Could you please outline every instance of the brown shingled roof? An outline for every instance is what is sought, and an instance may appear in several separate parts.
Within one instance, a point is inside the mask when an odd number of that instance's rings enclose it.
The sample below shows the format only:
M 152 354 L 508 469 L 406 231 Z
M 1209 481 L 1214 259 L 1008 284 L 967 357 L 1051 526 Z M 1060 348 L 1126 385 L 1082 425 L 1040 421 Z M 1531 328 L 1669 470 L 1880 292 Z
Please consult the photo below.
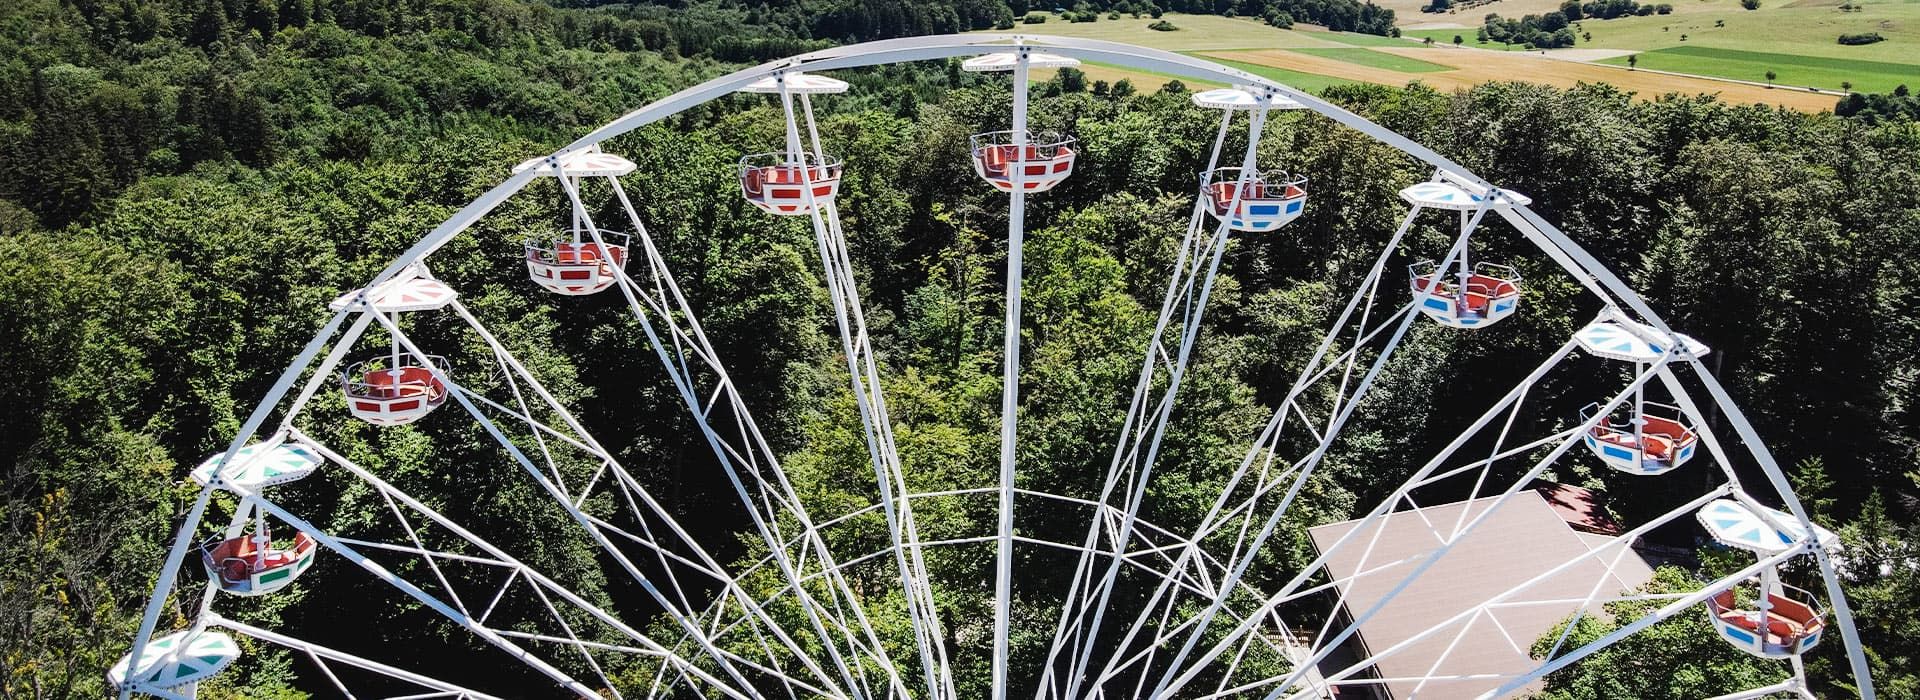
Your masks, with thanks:
M 1562 513 L 1585 514 L 1584 523 L 1600 510 L 1552 504 L 1548 492 L 1565 498 L 1585 492 L 1588 505 L 1592 494 L 1568 486 L 1571 490 L 1519 491 L 1362 626 L 1359 634 L 1366 649 L 1378 654 L 1467 609 L 1595 548 L 1607 538 L 1576 532 Z M 1376 663 L 1375 667 L 1393 698 L 1410 698 L 1419 682 L 1390 679 L 1425 676 L 1465 626 L 1464 636 L 1432 675 L 1519 674 L 1536 665 L 1526 654 L 1532 643 L 1578 607 L 1575 603 L 1503 607 L 1449 628 Z M 1467 522 L 1487 512 L 1495 497 L 1394 513 L 1359 533 L 1325 562 L 1333 579 L 1349 578 L 1362 568 L 1361 555 L 1368 541 L 1379 535 L 1366 569 L 1420 556 L 1441 546 L 1439 535 L 1448 535 L 1464 511 Z M 1653 576 L 1648 564 L 1630 550 L 1609 570 L 1612 554 L 1588 560 L 1527 590 L 1518 600 L 1583 599 L 1604 576 L 1599 595 L 1613 595 L 1645 583 Z M 1341 585 L 1348 593 L 1346 613 L 1356 617 L 1370 609 L 1420 563 L 1415 559 Z M 1505 677 L 1429 682 L 1419 689 L 1418 697 L 1439 700 L 1475 697 L 1504 683 Z M 1359 524 L 1359 520 L 1312 527 L 1309 535 L 1322 552 Z

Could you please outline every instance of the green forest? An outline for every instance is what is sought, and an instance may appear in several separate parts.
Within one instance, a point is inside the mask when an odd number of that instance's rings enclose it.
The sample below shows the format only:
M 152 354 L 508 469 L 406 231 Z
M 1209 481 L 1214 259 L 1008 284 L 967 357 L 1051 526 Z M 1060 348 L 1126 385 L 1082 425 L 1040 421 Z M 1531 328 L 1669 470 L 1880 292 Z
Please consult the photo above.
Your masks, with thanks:
M 1044 7 L 1019 0 L 615 3 L 518 0 L 9 0 L 0 3 L 0 375 L 0 699 L 106 696 L 105 670 L 125 653 L 174 531 L 197 492 L 186 471 L 226 446 L 255 404 L 326 319 L 326 302 L 364 283 L 415 240 L 530 159 L 658 97 L 756 62 L 851 41 L 987 28 Z M 1920 123 L 1897 108 L 1816 115 L 1677 94 L 1642 100 L 1602 84 L 1569 89 L 1493 82 L 1463 92 L 1365 86 L 1331 87 L 1324 98 L 1408 137 L 1517 192 L 1641 292 L 1669 323 L 1715 348 L 1708 362 L 1789 470 L 1801 499 L 1845 541 L 1843 579 L 1881 698 L 1920 697 Z M 961 71 L 957 61 L 840 71 L 853 90 L 817 100 L 823 138 L 847 163 L 839 199 L 909 478 L 917 490 L 991 485 L 996 471 L 1006 198 L 979 183 L 967 162 L 967 136 L 1005 126 L 1007 81 Z M 1027 207 L 1021 486 L 1095 497 L 1217 125 L 1176 82 L 1151 92 L 1066 71 L 1034 89 L 1034 127 L 1073 133 L 1084 147 L 1072 178 Z M 802 495 L 828 513 L 873 500 L 873 482 L 809 227 L 758 212 L 739 197 L 735 161 L 781 144 L 778 103 L 747 94 L 722 99 L 606 143 L 639 165 L 629 191 Z M 1142 516 L 1177 530 L 1197 521 L 1405 210 L 1395 193 L 1432 173 L 1394 149 L 1310 113 L 1276 114 L 1258 146 L 1262 165 L 1309 176 L 1307 214 L 1282 230 L 1232 239 Z M 562 300 L 528 283 L 520 243 L 565 227 L 564 199 L 550 182 L 516 196 L 432 259 L 435 271 L 715 553 L 739 562 L 757 557 L 735 498 L 623 304 L 612 296 Z M 1418 323 L 1253 574 L 1284 579 L 1312 559 L 1305 528 L 1361 515 L 1598 310 L 1556 266 L 1502 223 L 1474 236 L 1476 257 L 1513 264 L 1532 282 L 1518 317 L 1470 333 Z M 475 530 L 520 545 L 515 553 L 597 601 L 644 611 L 635 590 L 603 574 L 594 546 L 470 422 L 439 416 L 403 428 L 375 428 L 350 418 L 338 393 L 322 392 L 301 428 Z M 378 582 L 326 560 L 310 579 L 249 606 L 241 620 L 320 641 L 417 651 L 402 665 L 430 675 L 466 676 L 519 698 L 557 695 L 547 680 L 503 663 L 424 606 L 391 604 Z M 1704 698 L 1777 681 L 1783 667 L 1731 650 L 1693 613 L 1548 678 L 1544 698 Z M 1699 492 L 1717 473 L 1703 465 L 1652 480 L 1613 472 L 1574 452 L 1549 476 L 1602 492 L 1626 523 Z M 1272 15 L 1366 31 L 1386 11 L 1351 0 L 1091 1 L 1095 10 Z M 264 645 L 199 690 L 203 697 L 293 698 L 333 694 L 296 655 Z M 374 495 L 309 478 L 283 500 L 327 529 L 376 525 L 383 506 Z M 938 602 L 949 621 L 989 617 L 988 549 L 931 557 L 934 578 L 957 583 Z M 1539 388 L 1562 412 L 1524 417 L 1539 432 L 1564 429 L 1619 378 L 1602 372 Z M 1058 600 L 1019 600 L 1035 629 L 1015 631 L 1012 684 L 1034 687 Z M 449 323 L 408 330 L 485 388 L 489 356 Z M 1833 638 L 1805 659 L 1820 697 L 1854 696 L 1841 643 Z M 1703 544 L 1697 568 L 1663 567 L 1654 586 L 1676 591 L 1735 564 Z M 1406 257 L 1440 257 L 1452 238 L 1443 220 L 1424 220 L 1402 243 Z M 956 508 L 924 513 L 923 529 L 967 532 L 991 510 Z M 871 612 L 903 651 L 913 647 L 896 599 L 875 596 Z M 961 697 L 987 695 L 985 654 L 956 656 Z M 610 674 L 643 689 L 653 670 L 638 661 Z M 174 601 L 160 628 L 179 627 L 193 601 Z M 1570 633 L 1591 640 L 1611 630 L 1590 618 Z M 878 590 L 889 574 L 878 566 L 853 574 Z M 1041 591 L 1051 571 L 1022 570 Z M 844 535 L 885 539 L 884 525 Z

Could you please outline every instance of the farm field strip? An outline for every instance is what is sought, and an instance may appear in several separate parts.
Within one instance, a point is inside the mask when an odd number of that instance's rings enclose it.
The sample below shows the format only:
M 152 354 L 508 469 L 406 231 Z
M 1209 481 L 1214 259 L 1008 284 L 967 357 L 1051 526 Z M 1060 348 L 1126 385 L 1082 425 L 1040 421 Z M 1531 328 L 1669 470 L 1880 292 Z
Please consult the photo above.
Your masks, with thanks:
M 1310 93 L 1318 93 L 1330 86 L 1374 81 L 1362 79 L 1351 79 L 1315 72 L 1302 71 L 1273 65 L 1221 58 L 1211 53 L 1194 53 L 1196 55 L 1229 67 L 1249 72 Z
M 1513 80 L 1524 75 L 1530 81 L 1570 88 L 1580 83 L 1609 83 L 1649 100 L 1672 92 L 1717 94 L 1723 100 L 1742 103 L 1777 104 L 1804 111 L 1829 111 L 1836 100 L 1830 95 L 1723 82 L 1703 78 L 1668 75 L 1538 57 L 1469 50 L 1443 50 L 1412 46 L 1380 50 L 1449 66 L 1454 70 L 1415 74 L 1373 68 L 1289 51 L 1200 52 L 1207 58 L 1327 75 L 1353 81 L 1402 86 L 1413 79 L 1443 90 L 1468 87 L 1489 81 Z
M 1811 86 L 1834 90 L 1841 89 L 1843 82 L 1850 82 L 1855 90 L 1866 92 L 1888 92 L 1901 84 L 1920 85 L 1920 68 L 1893 63 L 1745 51 L 1691 46 L 1661 49 L 1637 54 L 1637 67 L 1753 81 L 1766 81 L 1766 72 L 1776 72 L 1775 83 L 1785 87 Z M 1605 59 L 1599 63 L 1620 66 L 1627 65 L 1627 57 Z
M 1420 29 L 1407 32 L 1411 37 L 1434 37 L 1435 46 L 1423 46 L 1416 40 L 1326 31 L 1318 28 L 1276 29 L 1250 19 L 1168 14 L 1163 18 L 1181 29 L 1170 32 L 1149 30 L 1149 17 L 1066 24 L 1056 17 L 1043 24 L 1019 26 L 1013 33 L 1048 34 L 1126 42 L 1208 58 L 1312 92 L 1334 85 L 1362 82 L 1399 86 L 1416 80 L 1445 91 L 1489 81 L 1522 79 L 1561 87 L 1606 82 L 1649 100 L 1668 93 L 1713 94 L 1731 102 L 1781 105 L 1801 111 L 1829 111 L 1836 98 L 1803 89 L 1811 86 L 1837 90 L 1842 79 L 1853 83 L 1856 89 L 1884 91 L 1901 82 L 1920 85 L 1920 67 L 1912 67 L 1910 79 L 1900 74 L 1907 64 L 1887 60 L 1884 50 L 1868 60 L 1751 51 L 1765 42 L 1734 46 L 1730 32 L 1693 29 L 1712 26 L 1725 7 L 1737 8 L 1733 0 L 1680 0 L 1674 15 L 1586 21 L 1583 28 L 1594 33 L 1594 41 L 1580 43 L 1578 51 L 1547 58 L 1528 51 L 1499 52 L 1500 44 L 1480 45 L 1472 41 L 1471 29 Z M 1086 69 L 1091 80 L 1128 80 L 1141 90 L 1154 89 L 1175 78 L 1203 88 L 1203 82 L 1109 65 L 1090 65 Z M 1677 41 L 1680 28 L 1699 33 L 1680 52 L 1647 51 L 1646 41 Z M 1767 66 L 1756 67 L 1756 60 L 1777 58 L 1778 88 L 1727 82 L 1733 80 L 1764 82 Z M 1726 25 L 1746 28 L 1771 27 L 1776 21 L 1756 12 L 1723 21 Z M 1840 13 L 1828 7 L 1780 7 L 1772 13 Z M 1623 51 L 1642 51 L 1637 70 L 1625 70 Z M 1502 0 L 1475 9 L 1501 13 L 1517 0 Z M 1920 2 L 1899 2 L 1903 8 L 1920 24 Z M 1891 12 L 1884 3 L 1873 3 L 1866 14 Z M 1453 47 L 1451 38 L 1462 34 L 1468 48 Z M 1662 32 L 1660 25 L 1672 25 L 1674 31 Z
M 1461 36 L 1464 46 L 1497 51 L 1526 51 L 1522 45 L 1510 45 L 1493 42 L 1482 44 L 1476 43 L 1476 26 L 1468 28 L 1457 28 L 1435 29 L 1428 28 L 1414 29 L 1403 29 L 1402 36 L 1414 39 L 1432 39 L 1436 45 L 1451 45 L 1453 37 Z
M 1168 83 L 1177 80 L 1190 87 L 1198 89 L 1207 89 L 1226 86 L 1216 82 L 1164 74 L 1094 62 L 1085 63 L 1079 68 L 1086 76 L 1089 83 L 1098 80 L 1112 84 L 1124 79 L 1128 81 L 1138 90 L 1144 92 L 1156 91 Z M 1033 73 L 1035 81 L 1051 80 L 1059 69 L 1035 69 Z
M 1179 27 L 1178 31 L 1166 32 L 1147 29 L 1156 20 L 1146 17 L 1135 19 L 1130 17 L 1086 23 L 1070 23 L 1056 16 L 1041 24 L 1018 24 L 1015 28 L 996 33 L 1039 34 L 1120 42 L 1171 51 L 1213 50 L 1231 48 L 1335 48 L 1349 44 L 1321 37 L 1334 33 L 1278 30 L 1253 20 L 1206 15 L 1180 15 L 1168 13 L 1163 18 Z
M 1451 67 L 1422 60 L 1367 48 L 1334 48 L 1330 49 L 1305 48 L 1290 50 L 1297 53 L 1334 59 L 1365 66 L 1407 73 L 1420 73 L 1452 70 Z
M 1360 47 L 1395 47 L 1404 45 L 1406 41 L 1397 38 L 1358 33 L 1330 31 L 1319 28 L 1303 25 L 1293 30 L 1273 30 L 1277 31 L 1292 31 L 1339 44 Z
M 1769 7 L 1765 0 L 1761 11 L 1742 11 L 1728 0 L 1702 4 L 1713 11 L 1583 22 L 1581 30 L 1592 35 L 1592 41 L 1580 41 L 1579 48 L 1616 48 L 1646 51 L 1682 47 L 1700 47 L 1799 56 L 1889 62 L 1911 66 L 1920 73 L 1920 2 L 1882 2 L 1867 0 L 1857 12 L 1840 12 L 1836 1 L 1821 0 L 1831 6 Z M 1878 32 L 1886 41 L 1862 46 L 1841 45 L 1836 41 L 1840 34 Z

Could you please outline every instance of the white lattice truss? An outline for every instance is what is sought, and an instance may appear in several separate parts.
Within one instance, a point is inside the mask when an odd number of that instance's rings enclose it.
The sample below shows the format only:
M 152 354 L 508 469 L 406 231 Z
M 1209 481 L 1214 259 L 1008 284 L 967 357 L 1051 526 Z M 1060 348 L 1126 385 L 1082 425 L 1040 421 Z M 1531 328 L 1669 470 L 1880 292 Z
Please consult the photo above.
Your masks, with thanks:
M 1462 679 L 1441 670 L 1468 627 L 1515 607 L 1652 600 L 1660 605 L 1603 638 L 1570 649 L 1566 634 L 1527 672 L 1497 675 L 1503 695 L 1678 613 L 1789 557 L 1813 555 L 1862 695 L 1874 693 L 1832 562 L 1813 537 L 1687 594 L 1625 595 L 1597 580 L 1582 601 L 1531 595 L 1535 583 L 1588 561 L 1617 562 L 1637 537 L 1723 496 L 1754 504 L 1690 392 L 1701 389 L 1803 532 L 1815 532 L 1772 456 L 1723 388 L 1696 358 L 1667 353 L 1647 364 L 1586 423 L 1544 436 L 1509 435 L 1532 387 L 1573 353 L 1574 342 L 1561 346 L 1310 565 L 1277 586 L 1253 587 L 1244 578 L 1419 315 L 1384 273 L 1423 208 L 1410 208 L 1194 531 L 1174 533 L 1138 517 L 1229 235 L 1196 201 L 1100 492 L 1083 498 L 1014 487 L 1023 198 L 1017 171 L 1011 204 L 1001 475 L 998 485 L 914 493 L 902 467 L 839 213 L 831 200 L 814 203 L 809 219 L 866 439 L 875 489 L 866 507 L 817 520 L 803 505 L 617 176 L 555 177 L 595 243 L 605 244 L 580 190 L 587 179 L 604 179 L 635 239 L 616 286 L 736 493 L 765 552 L 746 565 L 718 562 L 459 300 L 443 308 L 488 349 L 502 382 L 483 392 L 433 368 L 460 409 L 495 439 L 506 454 L 661 611 L 648 625 L 631 625 L 300 431 L 303 410 L 366 331 L 377 326 L 399 351 L 425 357 L 392 313 L 377 310 L 365 295 L 334 314 L 259 403 L 224 456 L 252 442 L 300 441 L 326 458 L 326 475 L 377 496 L 392 520 L 366 530 L 405 535 L 383 539 L 324 530 L 262 494 L 221 479 L 201 490 L 178 533 L 133 646 L 133 659 L 153 637 L 163 607 L 178 593 L 197 629 L 220 629 L 288 648 L 344 695 L 355 695 L 334 669 L 351 667 L 415 689 L 410 697 L 493 697 L 221 616 L 216 585 L 207 583 L 195 607 L 178 575 L 217 491 L 238 498 L 230 533 L 259 513 L 304 532 L 330 553 L 490 644 L 579 696 L 878 697 L 955 698 L 955 655 L 982 651 L 953 648 L 922 553 L 935 547 L 990 546 L 996 551 L 992 697 L 1325 697 L 1333 686 L 1403 681 L 1425 688 Z M 1346 582 L 1314 579 L 1335 552 L 1361 552 L 1357 574 L 1409 585 L 1571 448 L 1601 419 L 1656 381 L 1691 418 L 1724 480 L 1693 500 L 1519 585 L 1457 610 L 1436 611 L 1427 631 L 1335 670 L 1323 662 L 1386 603 L 1351 609 L 1303 632 L 1282 617 L 1316 599 L 1348 607 Z M 1434 178 L 1482 189 L 1483 202 L 1459 215 L 1459 236 L 1438 269 L 1453 265 L 1488 212 L 1504 220 L 1603 304 L 1598 320 L 1638 321 L 1669 337 L 1673 331 L 1628 287 L 1555 227 L 1464 168 L 1395 133 L 1289 86 L 1191 57 L 1107 42 L 1034 36 L 958 35 L 882 41 L 824 50 L 749 68 L 682 91 L 614 121 L 547 157 L 548 175 L 570 154 L 731 93 L 765 77 L 903 62 L 1008 53 L 1015 61 L 1014 132 L 1026 129 L 1027 59 L 1032 51 L 1241 86 L 1273 100 L 1291 100 L 1343 127 L 1366 134 L 1433 168 Z M 1078 555 L 1035 688 L 1007 687 L 1013 552 L 1017 546 Z M 1491 506 L 1451 523 L 1426 521 L 1433 546 L 1414 557 L 1377 562 L 1370 524 L 1411 507 L 1416 488 L 1455 478 L 1469 479 Z M 402 274 L 426 276 L 430 256 L 543 173 L 528 167 L 456 212 L 369 282 L 370 290 Z M 891 653 L 845 573 L 855 565 L 892 571 L 913 633 L 912 655 Z M 991 500 L 997 505 L 995 532 L 924 540 L 913 513 L 923 503 Z M 1085 514 L 1089 526 L 1078 542 L 1023 537 L 1013 529 L 1015 506 Z M 1425 676 L 1383 679 L 1366 672 L 1417 641 L 1451 639 Z M 877 511 L 887 526 L 889 544 L 875 552 L 832 551 L 826 534 Z M 821 150 L 808 97 L 781 89 L 791 147 L 803 121 L 816 156 Z M 1153 583 L 1144 605 L 1118 609 L 1108 604 L 1123 571 Z M 1783 682 L 1727 697 L 1808 692 L 1797 658 L 1782 667 Z M 646 680 L 610 679 L 606 661 L 621 656 L 648 660 Z M 1277 676 L 1241 671 L 1250 654 L 1287 659 L 1291 671 Z M 1494 463 L 1537 456 L 1517 479 L 1494 478 Z M 174 698 L 183 691 L 136 679 L 122 691 Z M 1491 435 L 1496 447 L 1483 459 L 1457 454 L 1469 441 Z M 1208 167 L 1218 166 L 1234 116 L 1227 110 Z M 1241 173 L 1255 173 L 1253 137 L 1241 158 Z M 1250 134 L 1258 136 L 1266 110 L 1249 110 Z

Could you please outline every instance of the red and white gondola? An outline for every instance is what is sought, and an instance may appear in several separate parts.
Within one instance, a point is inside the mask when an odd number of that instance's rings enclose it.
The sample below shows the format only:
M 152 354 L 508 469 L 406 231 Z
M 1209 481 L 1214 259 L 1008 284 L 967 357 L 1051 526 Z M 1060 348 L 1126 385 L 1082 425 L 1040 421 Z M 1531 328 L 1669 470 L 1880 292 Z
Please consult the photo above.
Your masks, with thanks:
M 524 242 L 525 262 L 531 279 L 544 289 L 561 295 L 582 296 L 602 292 L 617 282 L 619 269 L 624 269 L 630 244 L 630 235 L 601 230 L 597 242 L 590 236 L 576 235 L 570 238 L 559 238 Z
M 1242 177 L 1243 168 L 1223 167 L 1206 171 L 1201 178 L 1201 195 L 1209 214 L 1225 223 L 1230 229 L 1242 231 L 1270 231 L 1285 225 L 1300 217 L 1307 197 L 1305 176 L 1288 174 L 1282 171 L 1258 172 Z
M 997 131 L 974 135 L 970 138 L 972 158 L 976 174 L 1000 191 L 1009 192 L 1015 190 L 1015 172 L 1022 173 L 1020 188 L 1029 193 L 1047 191 L 1067 179 L 1072 173 L 1076 158 L 1075 139 L 1052 132 L 1027 133 L 1025 146 L 1016 144 L 1013 131 Z
M 1663 474 L 1685 464 L 1694 455 L 1699 441 L 1690 421 L 1679 408 L 1667 404 L 1641 401 L 1637 412 L 1622 420 L 1602 419 L 1583 436 L 1583 442 L 1593 454 L 1609 467 L 1629 474 L 1650 475 Z M 1601 406 L 1596 403 L 1584 407 L 1579 415 L 1583 423 L 1593 417 Z
M 381 357 L 354 364 L 341 373 L 342 388 L 350 411 L 354 416 L 378 426 L 395 426 L 411 423 L 427 415 L 444 403 L 448 397 L 448 391 L 440 377 L 448 372 L 448 363 L 444 357 L 430 355 L 424 358 L 395 356 Z
M 746 155 L 739 162 L 739 178 L 742 194 L 749 203 L 766 212 L 778 215 L 805 215 L 834 198 L 838 193 L 843 172 L 843 161 L 823 151 L 811 104 L 812 95 L 844 93 L 849 86 L 843 81 L 823 76 L 801 73 L 779 73 L 748 84 L 741 92 L 779 95 L 785 122 L 784 150 Z M 802 121 L 805 135 L 811 141 L 811 151 L 802 140 Z M 796 97 L 801 110 L 795 111 Z
M 621 156 L 601 151 L 596 146 L 559 155 L 530 159 L 514 167 L 515 174 L 533 170 L 536 174 L 565 180 L 573 215 L 569 235 L 542 240 L 528 240 L 523 245 L 523 255 L 529 276 L 539 286 L 554 293 L 571 296 L 591 295 L 606 290 L 618 281 L 618 270 L 625 269 L 631 236 L 589 226 L 583 216 L 577 196 L 584 179 L 594 177 L 614 179 L 632 173 L 637 166 Z
M 1078 155 L 1074 138 L 1051 131 L 1034 132 L 1025 128 L 1025 84 L 1016 85 L 1014 129 L 975 134 L 970 139 L 970 155 L 976 174 L 996 189 L 1005 192 L 1021 191 L 1029 193 L 1048 191 L 1071 176 Z M 1076 59 L 1033 51 L 1021 46 L 1014 51 L 981 55 L 964 61 L 961 68 L 970 72 L 1021 72 L 1023 59 L 1025 69 L 1076 67 L 1081 63 Z
M 1418 309 L 1430 318 L 1444 325 L 1457 328 L 1479 328 L 1496 323 L 1512 315 L 1518 309 L 1523 281 L 1515 269 L 1508 266 L 1482 262 L 1475 264 L 1470 272 L 1442 273 L 1433 260 L 1422 260 L 1409 266 L 1409 284 Z

